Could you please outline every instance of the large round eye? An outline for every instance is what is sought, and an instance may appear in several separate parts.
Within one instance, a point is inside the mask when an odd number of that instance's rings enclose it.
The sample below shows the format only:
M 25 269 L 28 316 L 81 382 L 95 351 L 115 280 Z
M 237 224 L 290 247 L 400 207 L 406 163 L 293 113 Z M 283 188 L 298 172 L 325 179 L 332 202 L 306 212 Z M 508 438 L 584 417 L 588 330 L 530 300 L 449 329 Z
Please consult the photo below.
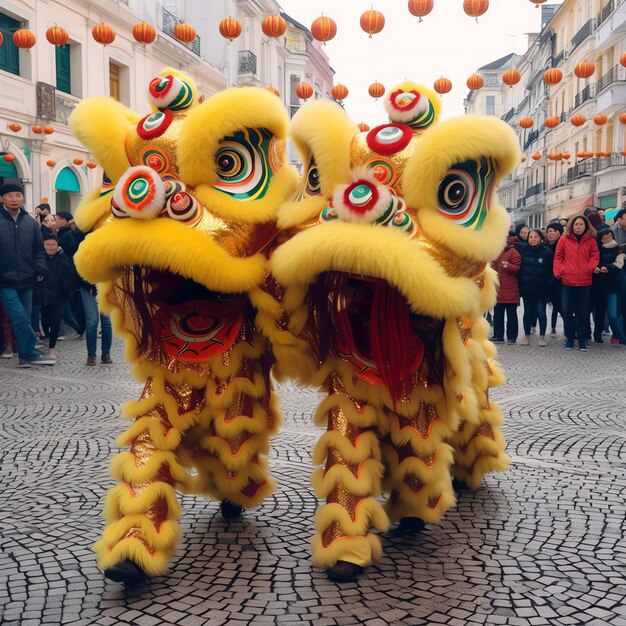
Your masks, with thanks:
M 149 167 L 143 166 L 135 166 L 128 169 L 120 178 L 114 190 L 111 202 L 111 209 L 114 217 L 130 217 L 138 219 L 150 219 L 158 216 L 164 206 L 166 193 L 164 183 L 157 173 Z
M 187 108 L 192 104 L 194 95 L 190 85 L 180 78 L 170 75 L 155 78 L 150 82 L 149 89 L 149 96 L 154 106 L 160 110 L 168 109 L 173 111 Z
M 268 162 L 268 150 L 272 137 L 270 132 L 265 130 L 246 129 L 245 131 L 238 131 L 234 136 L 225 138 L 220 144 L 215 155 L 215 161 L 217 178 L 215 188 L 238 199 L 258 199 L 264 196 L 269 186 L 273 171 Z
M 438 197 L 439 207 L 442 211 L 455 216 L 461 214 L 467 207 L 468 202 L 471 198 L 473 193 L 473 182 L 469 176 L 462 172 L 451 172 L 441 181 L 438 192 Z
M 306 191 L 307 195 L 318 195 L 321 193 L 320 184 L 319 171 L 316 165 L 312 165 L 309 170 L 307 176 L 307 186 Z

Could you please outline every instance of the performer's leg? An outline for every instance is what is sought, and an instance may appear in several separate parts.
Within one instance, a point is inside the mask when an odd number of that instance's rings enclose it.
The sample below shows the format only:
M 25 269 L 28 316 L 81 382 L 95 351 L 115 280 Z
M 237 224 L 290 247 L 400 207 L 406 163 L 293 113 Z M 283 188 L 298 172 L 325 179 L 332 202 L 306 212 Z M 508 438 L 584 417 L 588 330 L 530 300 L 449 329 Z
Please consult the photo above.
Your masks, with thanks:
M 339 374 L 332 374 L 329 387 L 330 395 L 319 407 L 316 416 L 316 423 L 328 422 L 327 431 L 315 447 L 314 464 L 326 463 L 325 468 L 317 470 L 311 479 L 318 496 L 326 499 L 326 504 L 319 508 L 315 516 L 316 535 L 313 540 L 313 563 L 318 566 L 329 568 L 329 576 L 338 582 L 352 580 L 367 566 L 380 557 L 382 550 L 379 539 L 369 529 L 373 527 L 382 531 L 388 528 L 388 519 L 381 505 L 373 498 L 380 493 L 380 481 L 383 470 L 377 434 L 374 430 L 377 420 L 376 411 L 364 401 L 357 400 L 349 395 Z
M 125 404 L 122 415 L 135 421 L 118 440 L 119 445 L 130 445 L 130 452 L 122 452 L 112 461 L 111 475 L 122 482 L 108 492 L 104 514 L 109 523 L 101 539 L 94 546 L 99 558 L 99 564 L 109 578 L 126 582 L 135 582 L 149 576 L 159 575 L 166 571 L 169 560 L 175 551 L 180 532 L 178 523 L 180 508 L 175 496 L 175 486 L 185 486 L 189 478 L 186 470 L 178 461 L 176 451 L 183 433 L 196 422 L 204 404 L 204 390 L 181 384 L 174 386 L 157 379 L 147 381 L 141 400 Z

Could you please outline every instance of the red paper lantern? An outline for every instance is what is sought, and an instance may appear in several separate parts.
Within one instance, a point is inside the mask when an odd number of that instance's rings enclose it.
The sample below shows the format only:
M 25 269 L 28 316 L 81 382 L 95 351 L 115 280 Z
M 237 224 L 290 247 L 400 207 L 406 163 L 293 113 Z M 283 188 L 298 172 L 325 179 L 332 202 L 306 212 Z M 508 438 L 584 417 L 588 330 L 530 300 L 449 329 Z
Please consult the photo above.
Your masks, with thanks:
M 303 82 L 298 85 L 295 90 L 296 94 L 299 98 L 303 100 L 307 100 L 312 97 L 314 92 L 313 88 L 309 83 Z
M 541 154 L 538 152 L 536 152 L 532 154 L 531 157 L 533 160 L 537 161 L 541 160 Z
M 532 118 L 530 117 L 525 117 L 521 119 L 520 118 L 519 124 L 521 127 L 526 129 L 532 127 L 534 122 Z
M 33 32 L 27 29 L 19 29 L 13 33 L 12 38 L 13 43 L 19 48 L 24 49 L 29 49 L 33 47 L 36 42 L 36 38 Z
M 575 66 L 574 71 L 575 75 L 580 78 L 588 78 L 594 74 L 595 70 L 595 65 L 588 61 L 582 61 Z
M 360 23 L 361 27 L 369 36 L 371 38 L 373 34 L 377 34 L 382 31 L 385 25 L 385 18 L 382 13 L 373 9 L 371 9 L 361 14 Z
M 0 46 L 2 45 L 4 38 L 1 32 L 0 33 Z
M 595 124 L 599 126 L 604 125 L 608 121 L 608 117 L 606 115 L 602 114 L 598 114 L 594 116 L 593 120 Z
M 521 162 L 523 163 L 527 161 L 525 160 L 527 160 L 525 156 L 523 156 L 521 158 Z
M 313 38 L 324 43 L 334 38 L 337 33 L 337 25 L 333 19 L 322 15 L 313 21 L 311 28 L 311 33 Z
M 620 115 L 618 119 L 622 124 L 626 124 L 626 112 L 621 114 Z
M 89 169 L 93 169 L 97 167 L 97 163 L 92 161 L 88 161 L 86 164 L 86 165 Z
M 43 127 L 39 125 L 33 125 L 31 128 L 32 132 L 35 134 L 41 134 L 43 131 Z
M 3 154 L 3 159 L 7 162 L 11 163 L 12 162 L 15 160 L 15 156 L 11 154 L 5 154 L 4 156 Z
M 506 71 L 502 73 L 502 80 L 506 85 L 511 86 L 517 84 L 521 79 L 521 74 L 517 69 L 513 68 Z
M 56 46 L 63 46 L 68 42 L 69 38 L 69 33 L 64 29 L 55 25 L 52 27 L 47 29 L 46 33 L 46 37 L 48 42 Z
M 562 158 L 566 160 L 569 160 L 571 155 L 569 152 L 565 152 L 563 153 L 562 154 Z
M 178 40 L 184 43 L 189 43 L 193 41 L 196 37 L 196 29 L 189 24 L 185 23 L 181 23 L 176 25 L 174 29 L 174 37 Z
M 422 18 L 429 14 L 433 9 L 434 4 L 433 0 L 409 0 L 408 4 L 408 8 L 411 14 L 419 18 L 419 22 L 423 22 Z
M 577 115 L 572 116 L 570 121 L 574 126 L 579 127 L 583 125 L 587 120 L 588 119 L 584 116 L 580 114 L 575 114 Z
M 373 82 L 368 88 L 368 92 L 370 96 L 376 99 L 382 97 L 385 93 L 385 88 L 382 84 L 377 81 Z
M 236 19 L 229 16 L 229 17 L 222 20 L 219 25 L 219 31 L 222 36 L 230 41 L 232 41 L 240 36 L 242 31 L 242 27 L 240 22 Z
M 435 81 L 434 86 L 434 90 L 441 95 L 449 92 L 452 88 L 452 82 L 448 79 L 444 77 L 441 77 Z
M 54 128 L 50 126 L 44 126 L 43 128 L 43 132 L 48 135 L 50 135 L 54 133 Z
M 540 4 L 542 4 L 546 2 L 546 0 L 530 0 L 534 5 L 535 3 L 535 8 L 538 8 Z
M 622 54 L 619 61 L 621 65 L 626 67 L 626 52 L 623 54 Z
M 561 70 L 557 68 L 550 68 L 544 72 L 543 79 L 545 83 L 550 85 L 557 84 L 562 80 L 563 74 Z
M 331 89 L 331 94 L 335 100 L 344 100 L 348 96 L 349 92 L 348 88 L 344 85 L 339 83 Z
M 132 33 L 135 40 L 139 43 L 145 45 L 152 43 L 156 37 L 156 30 L 153 26 L 146 22 L 140 22 L 133 27 Z
M 544 125 L 549 128 L 553 128 L 557 127 L 560 123 L 561 120 L 559 116 L 550 116 L 552 117 L 547 117 L 545 120 Z
M 358 125 L 359 130 L 362 132 L 366 132 L 370 130 L 370 126 L 364 122 L 360 122 Z
M 114 29 L 109 25 L 105 23 L 102 23 L 97 25 L 92 28 L 92 36 L 95 41 L 105 46 L 111 44 L 115 40 L 116 34 Z
M 488 10 L 489 6 L 488 0 L 464 0 L 463 5 L 463 9 L 466 14 L 471 17 L 477 18 L 482 15 Z
M 53 160 L 49 160 L 46 162 L 48 166 L 52 168 L 53 167 L 56 165 L 56 161 Z
M 72 162 L 76 165 L 79 166 L 83 164 L 83 159 L 79 158 L 74 158 Z
M 285 33 L 287 26 L 286 20 L 281 15 L 270 15 L 263 19 L 261 26 L 265 35 L 269 37 L 281 37 Z
M 9 123 L 8 127 L 11 131 L 15 132 L 19 132 L 22 128 L 22 125 L 16 122 L 14 122 L 10 124 Z
M 279 90 L 271 86 L 266 87 L 266 89 L 275 95 L 280 98 L 280 94 Z
M 467 86 L 470 90 L 477 90 L 481 89 L 484 85 L 484 78 L 480 75 L 475 73 L 469 76 L 466 82 Z

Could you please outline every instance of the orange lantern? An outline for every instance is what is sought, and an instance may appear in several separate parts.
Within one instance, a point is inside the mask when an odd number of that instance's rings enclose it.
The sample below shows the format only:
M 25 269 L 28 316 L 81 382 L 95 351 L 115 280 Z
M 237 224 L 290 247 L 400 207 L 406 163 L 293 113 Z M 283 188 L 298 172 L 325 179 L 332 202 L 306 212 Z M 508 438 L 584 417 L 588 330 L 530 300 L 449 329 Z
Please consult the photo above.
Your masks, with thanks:
M 240 22 L 236 19 L 229 16 L 229 17 L 222 20 L 219 25 L 219 31 L 222 36 L 232 42 L 232 41 L 240 36 L 242 31 L 242 27 Z
M 115 40 L 116 34 L 114 29 L 109 25 L 105 23 L 102 23 L 97 25 L 92 28 L 92 37 L 96 42 L 106 46 L 110 44 Z
M 83 159 L 79 158 L 74 158 L 72 162 L 76 165 L 79 166 L 83 164 Z
M 534 122 L 532 118 L 530 117 L 525 117 L 521 119 L 520 118 L 519 124 L 521 127 L 526 129 L 532 127 Z
M 44 126 L 43 128 L 43 132 L 48 135 L 50 135 L 54 133 L 54 128 L 50 126 Z
M 349 92 L 348 88 L 344 84 L 339 83 L 331 89 L 331 94 L 335 100 L 344 100 L 348 96 Z
M 561 120 L 559 116 L 550 116 L 552 117 L 547 117 L 544 122 L 544 125 L 549 128 L 553 128 L 557 127 L 560 123 Z
M 527 160 L 525 156 L 523 156 L 521 158 L 521 162 L 523 163 L 527 161 L 525 160 Z
M 12 162 L 15 160 L 15 156 L 11 154 L 5 154 L 4 156 L 3 154 L 3 159 L 7 162 L 11 163 Z
M 540 4 L 542 4 L 546 2 L 546 0 L 530 0 L 534 5 L 535 3 L 535 8 L 538 8 Z
M 587 158 L 587 153 L 582 151 L 580 152 L 578 152 L 576 156 L 581 159 L 583 159 Z
M 557 68 L 552 68 L 545 71 L 543 77 L 544 82 L 551 85 L 559 83 L 563 78 L 563 74 L 561 70 Z
M 189 24 L 185 23 L 180 23 L 175 26 L 173 34 L 175 38 L 181 42 L 185 43 L 189 43 L 193 41 L 196 37 L 196 29 Z
M 53 167 L 56 165 L 56 161 L 53 160 L 49 160 L 46 162 L 48 166 L 52 168 Z
M 409 0 L 408 5 L 409 12 L 413 15 L 419 18 L 419 22 L 422 22 L 424 17 L 432 11 L 434 4 L 433 0 Z
M 146 22 L 140 22 L 133 27 L 132 33 L 135 40 L 139 43 L 145 45 L 152 43 L 156 37 L 156 30 L 153 26 Z
M 263 19 L 261 26 L 265 35 L 269 37 L 281 37 L 285 33 L 287 26 L 286 20 L 281 15 L 270 15 Z
M 608 121 L 608 117 L 606 115 L 602 114 L 598 114 L 594 116 L 593 120 L 595 124 L 599 126 L 604 125 Z
M 373 82 L 368 88 L 368 92 L 370 96 L 376 99 L 382 97 L 385 93 L 385 88 L 382 84 L 377 81 Z
M 521 79 L 521 75 L 519 71 L 513 68 L 506 71 L 502 73 L 502 80 L 507 86 L 512 86 L 518 83 Z
M 48 42 L 56 46 L 63 46 L 68 42 L 69 38 L 69 33 L 64 29 L 55 25 L 52 27 L 47 29 L 46 33 L 46 37 Z
M 362 132 L 366 132 L 370 130 L 370 126 L 364 122 L 360 122 L 358 125 L 359 130 Z
M 322 15 L 313 21 L 311 28 L 311 33 L 313 38 L 324 43 L 334 38 L 337 33 L 337 26 L 334 20 L 328 17 Z
M 620 113 L 619 119 L 620 123 L 625 124 L 626 124 L 626 113 L 622 113 L 621 115 Z
M 537 161 L 541 160 L 541 154 L 538 152 L 536 152 L 532 154 L 531 157 L 533 160 Z
M 33 125 L 31 128 L 32 132 L 35 134 L 41 134 L 43 131 L 43 127 L 39 125 Z
M 621 65 L 626 67 L 626 52 L 621 56 L 619 61 Z
M 303 100 L 307 100 L 312 97 L 314 92 L 313 88 L 309 83 L 303 82 L 298 85 L 295 90 L 296 94 L 299 98 Z
M 97 163 L 92 161 L 88 161 L 86 164 L 86 165 L 89 169 L 93 169 L 97 167 Z
M 481 75 L 474 73 L 468 78 L 466 82 L 467 86 L 470 90 L 478 90 L 484 86 L 484 79 Z
M 572 116 L 570 121 L 574 126 L 579 127 L 583 125 L 587 120 L 588 119 L 584 116 L 580 114 L 575 114 L 577 115 Z
M 280 94 L 279 90 L 271 86 L 266 87 L 266 89 L 275 95 L 280 98 Z
M 28 29 L 19 29 L 13 33 L 12 38 L 13 43 L 19 48 L 24 49 L 29 49 L 33 47 L 36 42 L 36 38 L 33 32 Z
M 441 77 L 435 81 L 434 86 L 435 91 L 441 95 L 449 92 L 452 88 L 452 84 L 450 80 L 444 77 Z
M 8 127 L 11 131 L 15 132 L 19 132 L 22 128 L 21 124 L 17 123 L 18 122 L 14 122 L 10 124 L 9 123 Z
M 571 155 L 569 152 L 565 152 L 563 153 L 562 154 L 562 158 L 566 160 L 569 160 Z
M 377 34 L 382 31 L 385 25 L 385 17 L 381 12 L 371 9 L 361 14 L 360 23 L 362 30 L 369 34 L 369 38 L 372 38 L 372 34 Z
M 464 0 L 463 5 L 463 9 L 466 14 L 471 17 L 477 18 L 485 13 L 489 9 L 489 4 L 488 0 Z
M 595 65 L 588 61 L 582 61 L 575 66 L 574 71 L 575 75 L 580 78 L 588 78 L 594 74 L 595 70 Z

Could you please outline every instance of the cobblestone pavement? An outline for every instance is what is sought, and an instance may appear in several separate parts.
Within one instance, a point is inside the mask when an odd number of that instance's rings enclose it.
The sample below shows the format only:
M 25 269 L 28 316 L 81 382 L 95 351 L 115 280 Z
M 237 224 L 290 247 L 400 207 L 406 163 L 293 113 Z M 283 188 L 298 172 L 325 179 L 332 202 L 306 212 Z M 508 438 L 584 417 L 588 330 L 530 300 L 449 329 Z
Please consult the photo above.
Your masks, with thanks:
M 114 438 L 126 424 L 116 418 L 121 402 L 137 398 L 141 387 L 130 379 L 119 342 L 114 345 L 115 365 L 86 368 L 83 342 L 67 341 L 59 345 L 60 359 L 55 368 L 16 369 L 16 359 L 0 362 L 0 622 L 6 625 L 77 624 L 109 626 L 116 624 L 197 626 L 226 624 L 405 625 L 626 625 L 626 542 L 623 534 L 626 505 L 626 351 L 618 346 L 592 344 L 588 353 L 563 350 L 562 341 L 553 339 L 547 348 L 502 345 L 499 352 L 510 382 L 492 396 L 506 408 L 505 434 L 513 464 L 505 474 L 488 476 L 477 494 L 464 493 L 440 526 L 430 526 L 411 540 L 392 530 L 382 538 L 386 555 L 355 584 L 336 586 L 309 563 L 309 540 L 316 501 L 308 478 L 311 472 L 310 451 L 319 433 L 309 420 L 318 395 L 288 384 L 281 387 L 286 424 L 274 441 L 270 464 L 279 486 L 273 498 L 230 525 L 220 518 L 217 501 L 183 496 L 183 537 L 169 574 L 130 590 L 102 578 L 90 547 L 102 530 L 101 510 L 105 491 L 112 485 L 107 468 L 115 450 Z

